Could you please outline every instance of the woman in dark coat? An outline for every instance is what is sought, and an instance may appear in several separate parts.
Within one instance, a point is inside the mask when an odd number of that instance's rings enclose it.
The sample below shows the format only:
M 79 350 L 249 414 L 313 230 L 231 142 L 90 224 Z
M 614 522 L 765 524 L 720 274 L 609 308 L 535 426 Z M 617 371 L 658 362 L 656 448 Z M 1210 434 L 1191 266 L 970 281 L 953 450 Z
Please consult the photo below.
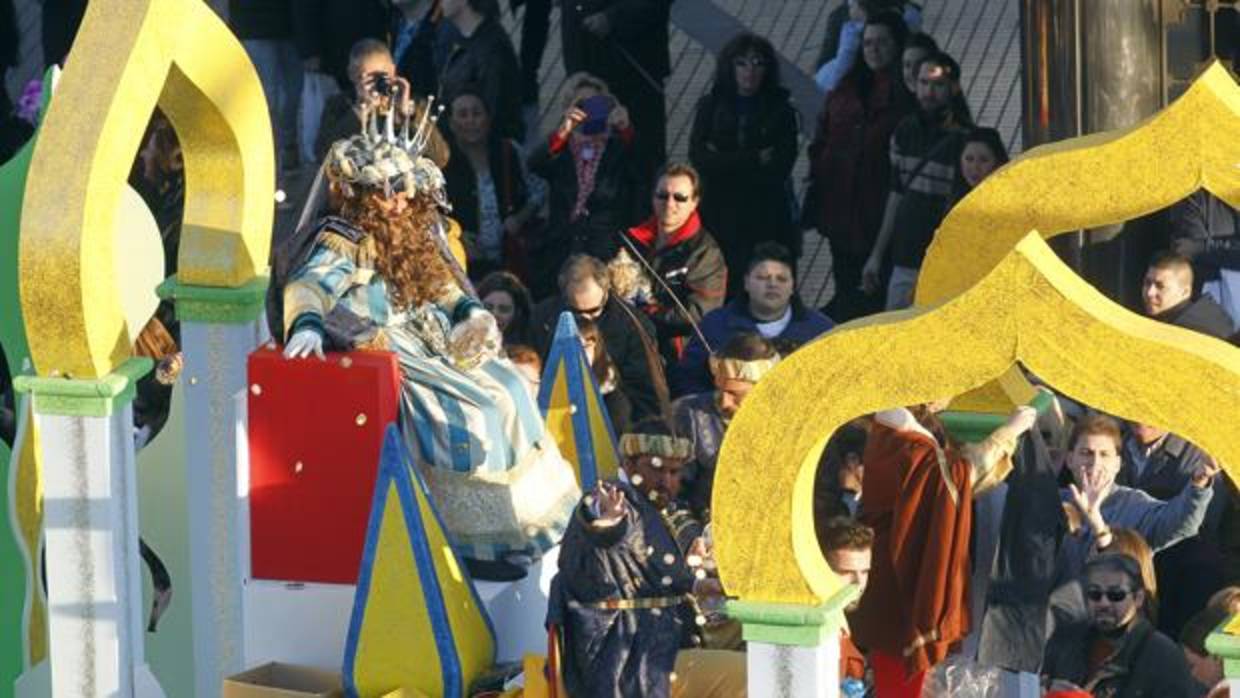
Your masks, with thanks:
M 816 229 L 830 241 L 836 292 L 834 298 L 824 311 L 838 322 L 884 310 L 885 304 L 882 294 L 869 295 L 860 290 L 861 271 L 873 247 L 883 216 L 890 178 L 889 142 L 896 125 L 915 107 L 902 79 L 900 58 L 906 31 L 902 18 L 892 13 L 881 13 L 868 20 L 863 37 L 863 58 L 825 99 L 815 138 L 809 148 L 811 186 L 807 189 L 803 223 Z
M 451 155 L 444 170 L 448 198 L 453 208 L 452 215 L 460 224 L 467 253 L 469 278 L 480 279 L 499 269 L 506 269 L 521 276 L 526 276 L 523 235 L 545 201 L 546 186 L 530 177 L 526 171 L 519 146 L 495 130 L 487 104 L 481 92 L 472 86 L 467 86 L 449 97 L 448 130 Z
M 702 199 L 700 209 L 705 226 L 711 231 L 723 252 L 728 270 L 744 270 L 754 244 L 765 241 L 778 241 L 798 256 L 801 246 L 793 215 L 793 201 L 789 177 L 797 154 L 797 114 L 790 101 L 788 92 L 781 84 L 775 51 L 767 39 L 745 32 L 732 39 L 721 52 L 712 89 L 698 102 L 690 139 L 690 160 L 702 176 Z M 742 275 L 736 273 L 729 278 L 729 296 L 739 290 Z

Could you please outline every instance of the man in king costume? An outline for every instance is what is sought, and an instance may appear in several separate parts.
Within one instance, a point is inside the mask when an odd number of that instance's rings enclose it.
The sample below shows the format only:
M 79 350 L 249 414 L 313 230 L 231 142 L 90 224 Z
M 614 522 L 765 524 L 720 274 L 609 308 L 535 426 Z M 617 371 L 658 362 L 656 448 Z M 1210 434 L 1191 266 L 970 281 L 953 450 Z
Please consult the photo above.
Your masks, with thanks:
M 460 267 L 447 250 L 448 210 L 442 173 L 424 153 L 434 121 L 425 117 L 411 136 L 411 118 L 405 118 L 399 135 L 394 126 L 398 99 L 377 99 L 367 114 L 361 134 L 333 143 L 324 166 L 335 214 L 322 218 L 312 232 L 316 236 L 305 260 L 293 270 L 284 289 L 285 357 L 323 356 L 325 339 L 332 347 L 386 349 L 395 352 L 402 372 L 400 430 L 425 478 L 451 540 L 479 578 L 512 578 L 559 540 L 580 494 L 573 471 L 560 455 L 523 380 L 506 359 L 496 358 L 502 339 L 494 317 L 482 307 Z

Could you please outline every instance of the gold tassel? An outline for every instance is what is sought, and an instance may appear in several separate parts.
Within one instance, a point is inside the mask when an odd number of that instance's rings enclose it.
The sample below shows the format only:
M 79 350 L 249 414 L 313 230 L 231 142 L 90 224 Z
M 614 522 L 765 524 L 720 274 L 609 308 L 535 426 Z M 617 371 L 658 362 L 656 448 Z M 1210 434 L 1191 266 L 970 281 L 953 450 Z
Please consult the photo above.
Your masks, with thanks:
M 358 255 L 358 244 L 352 242 L 340 235 L 330 234 L 325 234 L 320 237 L 319 242 L 325 247 L 343 256 L 356 263 Z

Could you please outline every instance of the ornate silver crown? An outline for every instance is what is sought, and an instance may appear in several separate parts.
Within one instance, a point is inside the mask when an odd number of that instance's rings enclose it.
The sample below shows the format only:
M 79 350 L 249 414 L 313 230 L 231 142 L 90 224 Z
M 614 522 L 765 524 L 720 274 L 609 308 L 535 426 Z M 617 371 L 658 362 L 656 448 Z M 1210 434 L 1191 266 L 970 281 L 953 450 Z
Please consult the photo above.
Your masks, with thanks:
M 428 101 L 415 130 L 411 128 L 415 115 L 407 115 L 397 134 L 395 100 L 388 100 L 389 104 L 369 104 L 362 106 L 362 133 L 334 142 L 328 153 L 326 164 L 327 175 L 350 197 L 354 186 L 382 189 L 388 197 L 396 191 L 405 191 L 411 196 L 428 195 L 445 210 L 451 210 L 444 191 L 445 181 L 442 173 L 433 161 L 423 155 L 443 107 L 436 107 L 433 95 Z

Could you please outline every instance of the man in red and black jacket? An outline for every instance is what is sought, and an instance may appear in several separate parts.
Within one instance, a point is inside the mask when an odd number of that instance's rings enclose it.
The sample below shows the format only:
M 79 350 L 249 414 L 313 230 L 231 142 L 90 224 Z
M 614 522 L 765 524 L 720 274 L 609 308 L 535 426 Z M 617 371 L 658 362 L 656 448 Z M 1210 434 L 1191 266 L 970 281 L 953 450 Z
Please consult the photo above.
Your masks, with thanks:
M 655 325 L 661 353 L 669 365 L 676 362 L 694 331 L 693 327 L 708 312 L 723 305 L 727 286 L 727 268 L 721 251 L 713 237 L 702 225 L 697 210 L 700 196 L 698 172 L 689 165 L 672 163 L 662 169 L 653 196 L 653 217 L 626 232 L 626 237 L 660 278 L 651 282 L 649 298 L 637 299 L 640 308 L 645 311 Z

